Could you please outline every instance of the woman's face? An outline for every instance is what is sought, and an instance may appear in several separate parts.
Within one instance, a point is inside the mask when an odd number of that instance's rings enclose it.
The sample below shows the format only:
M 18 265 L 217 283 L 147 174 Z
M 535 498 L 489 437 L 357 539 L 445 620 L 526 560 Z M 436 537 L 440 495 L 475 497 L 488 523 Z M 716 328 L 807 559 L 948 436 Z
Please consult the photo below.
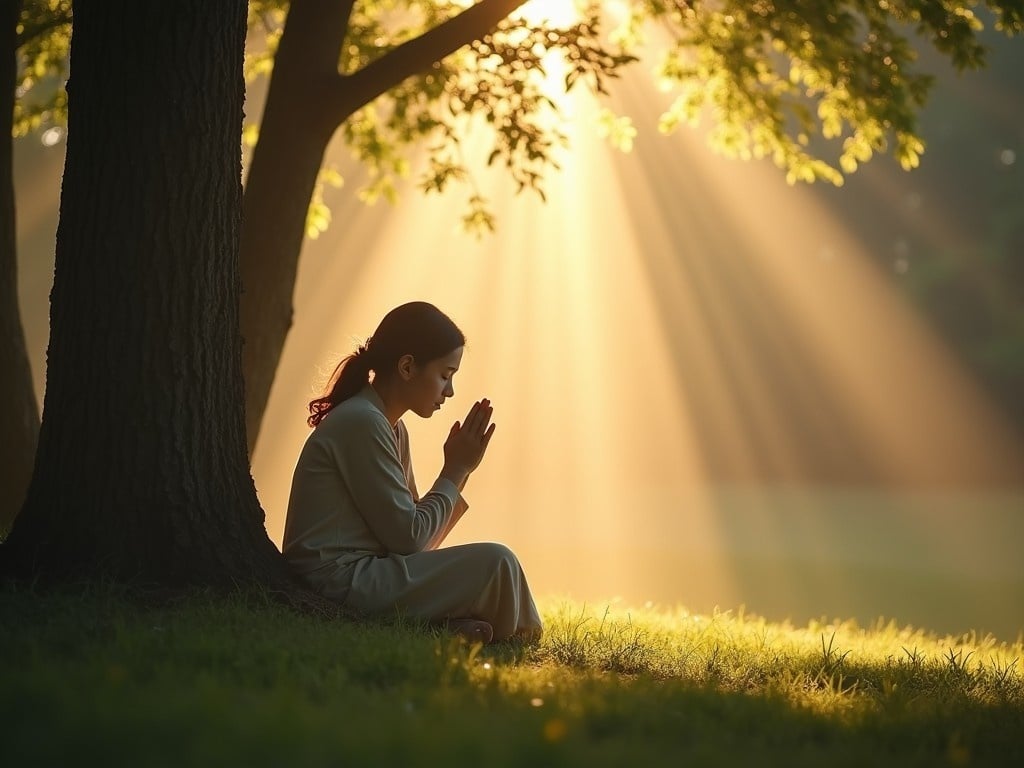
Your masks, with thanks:
M 408 381 L 409 409 L 423 418 L 428 418 L 443 405 L 445 400 L 454 395 L 453 378 L 459 368 L 465 347 L 460 346 L 445 356 L 432 360 L 421 366 L 413 364 L 412 369 L 413 375 Z

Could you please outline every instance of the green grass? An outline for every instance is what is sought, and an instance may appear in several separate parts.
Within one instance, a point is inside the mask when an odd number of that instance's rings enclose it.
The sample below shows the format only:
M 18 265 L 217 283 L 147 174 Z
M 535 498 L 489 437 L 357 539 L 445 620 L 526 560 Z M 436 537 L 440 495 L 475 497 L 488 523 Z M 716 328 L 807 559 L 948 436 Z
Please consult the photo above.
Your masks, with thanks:
M 426 765 L 537 766 L 702 765 L 1024 765 L 1024 646 L 981 637 L 944 638 L 892 625 L 861 628 L 852 623 L 816 623 L 797 628 L 731 612 L 699 617 L 682 611 L 614 610 L 551 599 L 541 605 L 548 629 L 538 646 L 476 648 L 410 623 L 357 623 L 303 616 L 263 598 L 196 595 L 162 607 L 140 607 L 110 585 L 52 592 L 0 587 L 0 765 L 265 765 L 269 766 Z

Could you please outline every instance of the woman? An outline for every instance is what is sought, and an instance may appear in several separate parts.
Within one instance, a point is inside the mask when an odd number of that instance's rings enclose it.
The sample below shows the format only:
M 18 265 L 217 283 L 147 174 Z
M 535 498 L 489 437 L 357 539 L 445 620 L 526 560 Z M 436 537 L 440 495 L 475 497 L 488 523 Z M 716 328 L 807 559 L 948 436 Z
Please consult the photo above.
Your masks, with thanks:
M 414 301 L 389 311 L 367 343 L 341 362 L 333 374 L 328 394 L 309 403 L 311 433 L 301 452 L 294 472 L 284 537 L 284 554 L 296 571 L 318 592 L 355 610 L 372 615 L 402 614 L 445 624 L 451 630 L 473 640 L 533 639 L 540 635 L 541 622 L 519 562 L 507 547 L 492 542 L 437 548 L 469 507 L 460 492 L 484 455 L 495 428 L 488 399 L 474 403 L 464 423 L 455 422 L 444 445 L 444 464 L 439 476 L 425 496 L 419 497 L 411 467 L 408 434 L 401 418 L 407 410 L 427 419 L 454 395 L 453 378 L 460 365 L 466 339 L 452 321 L 432 304 Z

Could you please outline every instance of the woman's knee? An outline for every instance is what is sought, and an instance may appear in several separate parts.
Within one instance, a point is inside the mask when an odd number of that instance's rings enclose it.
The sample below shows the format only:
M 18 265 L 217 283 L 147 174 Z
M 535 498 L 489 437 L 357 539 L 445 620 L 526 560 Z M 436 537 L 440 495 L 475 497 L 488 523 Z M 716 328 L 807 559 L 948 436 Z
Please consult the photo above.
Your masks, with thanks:
M 518 570 L 520 566 L 517 558 L 513 551 L 505 545 L 497 542 L 485 542 L 474 545 L 479 548 L 480 556 L 487 562 L 495 567 L 499 567 L 504 565 L 514 570 Z

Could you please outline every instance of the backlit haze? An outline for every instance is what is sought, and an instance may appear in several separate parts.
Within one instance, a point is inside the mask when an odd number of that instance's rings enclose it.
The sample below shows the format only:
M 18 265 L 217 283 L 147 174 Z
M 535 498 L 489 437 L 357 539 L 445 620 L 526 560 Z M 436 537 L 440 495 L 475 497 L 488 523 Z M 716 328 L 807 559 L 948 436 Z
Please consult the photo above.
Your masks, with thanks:
M 1020 434 L 901 290 L 899 280 L 943 248 L 977 244 L 978 235 L 950 201 L 957 184 L 925 186 L 927 165 L 944 163 L 942 131 L 959 131 L 957 103 L 995 137 L 979 156 L 992 158 L 988 173 L 1021 174 L 1024 116 L 1020 93 L 985 92 L 979 75 L 938 85 L 949 116 L 925 120 L 928 150 L 921 170 L 907 175 L 885 158 L 870 163 L 841 190 L 785 185 L 784 174 L 768 164 L 732 162 L 714 155 L 697 130 L 662 138 L 655 128 L 665 102 L 641 64 L 617 86 L 613 110 L 631 115 L 638 133 L 631 153 L 623 154 L 598 135 L 594 119 L 601 107 L 582 91 L 560 101 L 571 143 L 544 184 L 547 205 L 528 192 L 518 196 L 497 168 L 480 175 L 481 191 L 497 212 L 497 234 L 477 239 L 458 230 L 467 191 L 423 198 L 410 181 L 396 207 L 363 205 L 354 198 L 365 177 L 339 139 L 328 151 L 347 183 L 324 191 L 334 222 L 319 239 L 305 242 L 295 300 L 296 315 L 254 458 L 253 471 L 272 540 L 281 542 L 291 470 L 307 433 L 305 408 L 339 358 L 370 334 L 387 309 L 409 300 L 429 300 L 449 314 L 469 337 L 453 399 L 429 421 L 407 414 L 417 481 L 427 489 L 441 466 L 443 437 L 477 397 L 492 398 L 497 430 L 486 458 L 465 489 L 472 508 L 447 543 L 500 539 L 519 554 L 535 592 L 604 603 L 682 605 L 694 611 L 740 608 L 775 619 L 885 617 L 946 633 L 977 629 L 1013 639 L 1024 626 L 1024 448 Z M 16 144 L 22 304 L 41 401 L 47 310 L 63 143 L 44 149 L 34 137 Z M 478 129 L 464 141 L 466 158 L 487 158 L 489 133 Z M 249 117 L 262 106 L 254 91 Z

